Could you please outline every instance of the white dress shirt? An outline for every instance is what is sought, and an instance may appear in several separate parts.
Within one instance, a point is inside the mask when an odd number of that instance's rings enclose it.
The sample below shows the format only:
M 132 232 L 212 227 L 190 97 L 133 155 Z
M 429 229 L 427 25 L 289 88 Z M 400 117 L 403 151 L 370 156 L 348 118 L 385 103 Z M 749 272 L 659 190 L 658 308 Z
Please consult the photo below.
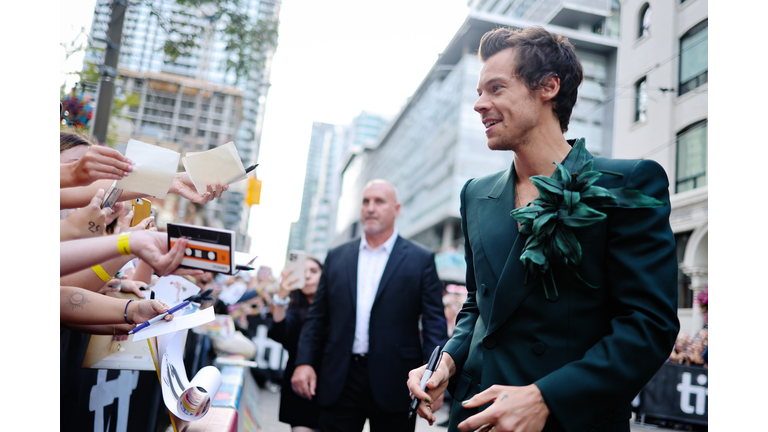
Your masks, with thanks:
M 374 249 L 368 244 L 364 234 L 360 242 L 357 272 L 357 295 L 355 332 L 352 350 L 352 354 L 367 354 L 369 345 L 369 325 L 372 306 L 385 268 L 398 235 L 399 230 L 395 229 L 392 235 L 385 243 Z

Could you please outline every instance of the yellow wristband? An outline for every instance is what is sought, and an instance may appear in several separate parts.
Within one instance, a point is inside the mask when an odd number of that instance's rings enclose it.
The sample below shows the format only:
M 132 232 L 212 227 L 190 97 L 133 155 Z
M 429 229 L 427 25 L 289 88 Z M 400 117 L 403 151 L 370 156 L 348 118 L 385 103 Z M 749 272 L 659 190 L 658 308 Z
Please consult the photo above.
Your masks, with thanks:
M 129 240 L 130 232 L 124 232 L 119 235 L 118 240 L 118 250 L 121 255 L 131 255 L 131 252 L 129 244 Z
M 113 277 L 107 273 L 100 265 L 96 265 L 91 267 L 91 268 L 96 274 L 101 279 L 106 283 L 110 281 Z

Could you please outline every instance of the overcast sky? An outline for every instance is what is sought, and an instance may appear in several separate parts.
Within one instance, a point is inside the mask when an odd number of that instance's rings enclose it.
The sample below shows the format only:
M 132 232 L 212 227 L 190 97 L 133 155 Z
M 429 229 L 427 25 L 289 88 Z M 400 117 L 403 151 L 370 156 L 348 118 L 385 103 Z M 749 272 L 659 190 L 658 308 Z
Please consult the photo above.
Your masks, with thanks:
M 252 208 L 248 231 L 253 238 L 251 252 L 260 256 L 255 264 L 271 266 L 277 274 L 283 267 L 290 223 L 298 220 L 307 154 L 313 121 L 347 125 L 362 110 L 394 117 L 417 87 L 464 20 L 468 11 L 465 0 L 392 0 L 385 2 L 365 2 L 357 0 L 283 0 L 280 15 L 280 37 L 272 68 L 259 161 L 258 176 L 263 182 L 261 204 Z M 61 42 L 67 44 L 76 38 L 81 28 L 90 29 L 95 0 L 67 0 L 61 2 Z M 83 55 L 73 56 L 64 64 L 63 48 L 60 55 L 62 66 L 61 82 L 66 79 L 64 72 L 80 69 Z

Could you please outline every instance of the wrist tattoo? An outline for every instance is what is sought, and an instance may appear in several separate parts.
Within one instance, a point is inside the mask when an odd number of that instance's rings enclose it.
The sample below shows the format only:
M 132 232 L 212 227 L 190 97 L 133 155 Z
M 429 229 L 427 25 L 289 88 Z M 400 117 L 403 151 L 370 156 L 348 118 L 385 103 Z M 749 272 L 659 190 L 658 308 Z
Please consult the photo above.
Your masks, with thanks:
M 67 305 L 71 306 L 73 310 L 77 307 L 83 309 L 85 304 L 89 302 L 84 292 L 80 291 L 71 291 L 67 298 Z

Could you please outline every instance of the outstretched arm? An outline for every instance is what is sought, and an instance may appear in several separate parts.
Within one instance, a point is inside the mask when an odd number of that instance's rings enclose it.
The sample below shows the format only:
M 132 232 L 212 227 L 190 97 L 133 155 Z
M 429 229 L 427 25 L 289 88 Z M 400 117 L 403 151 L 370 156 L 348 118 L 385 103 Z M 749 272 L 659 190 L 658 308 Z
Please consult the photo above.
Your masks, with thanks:
M 181 238 L 172 249 L 168 251 L 167 242 L 167 233 L 152 231 L 136 231 L 129 234 L 129 246 L 131 254 L 139 257 L 153 267 L 159 276 L 165 275 L 175 271 L 178 274 L 198 275 L 204 273 L 200 270 L 182 269 L 177 269 L 184 256 L 187 241 Z M 63 276 L 121 256 L 118 246 L 118 235 L 100 237 L 68 241 L 60 243 L 60 275 Z

